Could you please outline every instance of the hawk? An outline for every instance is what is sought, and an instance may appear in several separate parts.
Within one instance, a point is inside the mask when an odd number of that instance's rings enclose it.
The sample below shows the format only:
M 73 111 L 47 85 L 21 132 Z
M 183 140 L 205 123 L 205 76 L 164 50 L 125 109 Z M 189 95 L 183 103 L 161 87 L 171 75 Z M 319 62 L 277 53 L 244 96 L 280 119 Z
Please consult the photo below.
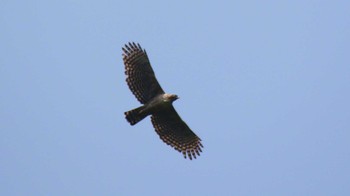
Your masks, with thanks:
M 201 144 L 201 140 L 188 126 L 180 117 L 173 106 L 172 103 L 179 98 L 177 95 L 165 93 L 158 82 L 156 78 L 145 50 L 141 48 L 140 44 L 130 43 L 130 42 L 122 48 L 123 52 L 123 59 L 125 67 L 126 81 L 130 89 L 137 99 L 143 105 L 137 108 L 124 113 L 127 121 L 132 125 L 134 125 L 149 115 L 151 116 L 151 121 L 155 129 L 161 140 L 183 154 L 185 158 L 189 157 L 191 160 L 202 152 L 203 145 Z

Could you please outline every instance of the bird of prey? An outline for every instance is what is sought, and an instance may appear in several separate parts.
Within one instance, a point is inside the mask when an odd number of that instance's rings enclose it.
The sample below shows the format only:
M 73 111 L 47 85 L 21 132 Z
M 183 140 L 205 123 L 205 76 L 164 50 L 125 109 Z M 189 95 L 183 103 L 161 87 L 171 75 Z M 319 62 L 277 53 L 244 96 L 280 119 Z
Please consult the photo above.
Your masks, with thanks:
M 172 103 L 179 98 L 177 95 L 165 93 L 158 82 L 156 78 L 145 50 L 141 48 L 140 44 L 130 43 L 130 42 L 122 48 L 123 52 L 123 59 L 125 67 L 126 81 L 130 89 L 137 99 L 143 105 L 135 109 L 125 112 L 125 116 L 128 122 L 132 125 L 134 125 L 149 115 L 151 116 L 151 121 L 155 129 L 161 140 L 183 154 L 185 158 L 189 157 L 191 160 L 202 152 L 203 145 L 201 144 L 201 140 L 188 126 L 180 117 L 173 106 Z

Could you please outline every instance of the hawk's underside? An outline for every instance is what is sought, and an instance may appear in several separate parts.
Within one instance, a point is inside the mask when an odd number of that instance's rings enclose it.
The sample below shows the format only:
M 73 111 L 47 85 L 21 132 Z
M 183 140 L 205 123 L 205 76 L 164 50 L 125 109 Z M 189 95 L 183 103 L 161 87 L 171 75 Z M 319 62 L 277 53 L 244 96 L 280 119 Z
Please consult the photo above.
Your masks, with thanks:
M 199 156 L 202 148 L 201 139 L 194 133 L 191 130 L 187 125 L 180 117 L 171 103 L 179 98 L 175 95 L 165 93 L 158 82 L 150 63 L 146 51 L 138 44 L 130 43 L 123 48 L 123 59 L 125 66 L 126 81 L 130 89 L 140 103 L 145 105 L 127 112 L 125 112 L 126 118 L 132 126 L 147 116 L 151 114 L 151 121 L 158 135 L 164 142 L 180 152 L 182 152 L 185 158 L 188 156 L 191 159 L 197 155 Z

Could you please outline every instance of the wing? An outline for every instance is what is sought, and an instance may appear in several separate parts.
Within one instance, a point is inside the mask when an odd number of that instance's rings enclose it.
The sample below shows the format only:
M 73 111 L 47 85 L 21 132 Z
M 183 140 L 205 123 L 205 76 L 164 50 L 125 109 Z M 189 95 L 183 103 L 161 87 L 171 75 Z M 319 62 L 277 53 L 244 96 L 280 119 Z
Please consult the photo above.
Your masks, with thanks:
M 202 151 L 203 146 L 201 143 L 201 139 L 193 132 L 191 130 L 184 121 L 183 121 L 175 110 L 173 106 L 168 109 L 157 113 L 152 115 L 151 119 L 154 127 L 157 133 L 163 141 L 167 144 L 171 146 L 180 152 L 182 152 L 185 158 L 188 156 L 192 161 L 192 157 L 196 158 L 196 154 L 199 156 Z
M 140 45 L 133 43 L 129 43 L 129 45 L 125 45 L 123 49 L 124 53 L 123 54 L 123 59 L 125 66 L 125 73 L 127 76 L 126 80 L 129 87 L 132 92 L 138 100 L 140 102 L 143 104 L 147 103 L 150 100 L 157 95 L 164 93 L 161 87 L 156 78 L 153 70 L 149 61 L 146 51 L 142 49 Z

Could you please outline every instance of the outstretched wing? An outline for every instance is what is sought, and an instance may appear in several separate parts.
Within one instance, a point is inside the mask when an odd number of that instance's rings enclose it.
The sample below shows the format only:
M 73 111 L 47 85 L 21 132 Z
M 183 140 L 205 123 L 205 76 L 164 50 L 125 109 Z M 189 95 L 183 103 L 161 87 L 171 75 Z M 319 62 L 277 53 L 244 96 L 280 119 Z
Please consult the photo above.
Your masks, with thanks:
M 126 80 L 129 87 L 132 92 L 140 103 L 144 104 L 156 96 L 164 93 L 161 87 L 156 78 L 153 70 L 149 61 L 146 51 L 142 49 L 140 45 L 133 43 L 129 43 L 127 46 L 127 43 L 123 49 L 122 47 L 123 53 L 123 59 L 125 66 L 125 73 L 127 76 Z
M 167 144 L 171 146 L 180 152 L 182 152 L 185 158 L 188 156 L 192 161 L 192 157 L 196 158 L 196 154 L 199 156 L 202 151 L 203 146 L 201 143 L 201 139 L 193 132 L 191 130 L 184 121 L 183 121 L 175 110 L 172 105 L 170 108 L 157 113 L 152 115 L 151 119 L 154 127 L 157 133 L 163 141 Z

